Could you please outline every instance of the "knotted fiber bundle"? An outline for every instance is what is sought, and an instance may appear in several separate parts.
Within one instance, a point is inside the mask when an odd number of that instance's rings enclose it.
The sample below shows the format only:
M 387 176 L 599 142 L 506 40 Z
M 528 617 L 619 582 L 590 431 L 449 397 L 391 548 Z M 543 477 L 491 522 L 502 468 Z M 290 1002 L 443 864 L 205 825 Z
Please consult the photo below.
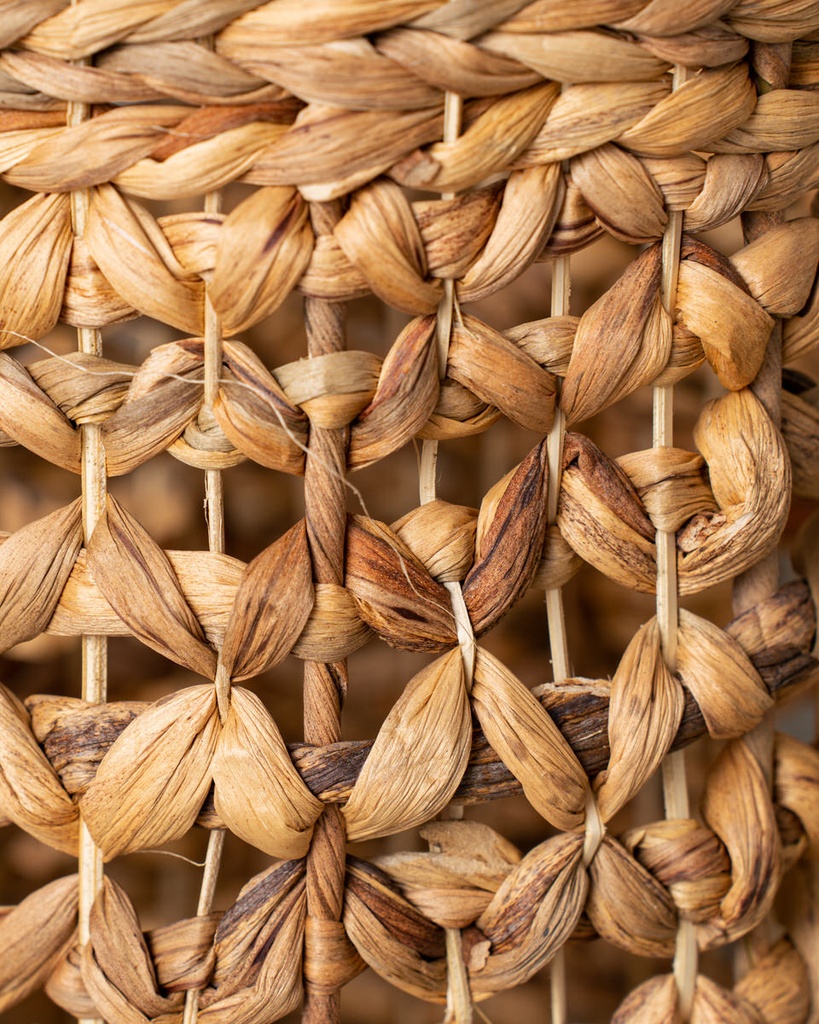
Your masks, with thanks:
M 819 221 L 819 6 L 799 0 L 492 0 L 271 0 L 85 0 L 0 3 L 0 467 L 5 497 L 0 507 L 0 858 L 0 1007 L 6 1020 L 179 1024 L 507 1021 L 774 1024 L 819 1023 L 819 752 L 816 726 L 819 460 Z

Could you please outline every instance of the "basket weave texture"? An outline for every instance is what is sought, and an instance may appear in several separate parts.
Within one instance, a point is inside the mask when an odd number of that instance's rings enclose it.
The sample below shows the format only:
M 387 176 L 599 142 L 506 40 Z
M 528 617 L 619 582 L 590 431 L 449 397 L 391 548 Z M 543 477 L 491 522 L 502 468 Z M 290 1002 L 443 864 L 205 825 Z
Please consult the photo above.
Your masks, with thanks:
M 577 1020 L 570 948 L 592 961 L 606 944 L 651 964 L 604 1015 L 618 1024 L 819 1023 L 819 758 L 810 708 L 819 581 L 819 389 L 809 374 L 819 347 L 819 225 L 810 204 L 819 182 L 819 5 L 798 0 L 491 0 L 87 1 L 0 3 L 0 165 L 5 213 L 0 224 L 0 348 L 0 466 L 54 466 L 62 499 L 0 537 L 0 651 L 49 634 L 82 649 L 82 669 L 43 696 L 0 686 L 0 820 L 63 855 L 57 871 L 0 915 L 0 1010 L 8 1011 L 41 987 L 68 1017 L 119 1024 L 264 1024 L 297 1012 L 307 1024 L 396 1019 L 458 1022 L 512 1018 L 514 1003 L 482 1001 L 546 977 L 550 1007 L 526 1019 Z M 180 918 L 144 929 L 116 866 L 129 855 L 185 839 L 208 833 L 199 897 Z M 204 486 L 207 539 L 184 551 L 159 543 L 133 510 L 142 475 L 157 458 Z M 594 680 L 573 672 L 583 648 L 603 645 L 570 597 L 581 576 L 642 601 L 643 623 Z M 388 708 L 370 737 L 342 732 L 350 655 L 386 645 L 416 660 L 382 654 Z M 107 638 L 132 637 L 174 665 L 173 685 L 145 700 L 119 690 Z M 432 1009 L 347 1014 L 340 990 L 367 969 Z M 451 455 L 493 441 L 500 479 L 459 501 Z M 265 541 L 241 560 L 231 552 L 230 508 L 269 504 Z M 303 728 L 287 743 L 276 674 L 297 662 L 303 664 Z M 221 906 L 218 880 L 239 840 L 252 849 L 257 872 Z M 600 416 L 640 418 L 638 450 L 609 451 Z M 521 658 L 493 640 L 523 607 L 533 654 Z M 515 796 L 535 838 L 523 850 L 504 833 L 504 799 Z M 596 246 L 621 261 L 596 290 L 576 286 Z M 400 482 L 421 495 L 395 513 L 390 457 L 411 452 Z M 773 707 L 795 696 L 801 738 L 774 730 Z M 294 348 L 265 340 L 291 310 L 304 309 Z M 527 322 L 511 322 L 502 296 L 529 280 Z M 155 324 L 148 345 L 127 342 L 130 321 Z M 733 979 L 713 953 L 740 940 Z M 664 804 L 649 822 L 637 812 L 662 785 Z M 263 490 L 242 491 L 244 464 L 256 465 Z M 375 332 L 346 314 L 382 307 Z M 680 394 L 696 422 L 679 426 Z M 174 488 L 147 501 L 172 507 Z M 292 501 L 285 478 L 304 478 Z

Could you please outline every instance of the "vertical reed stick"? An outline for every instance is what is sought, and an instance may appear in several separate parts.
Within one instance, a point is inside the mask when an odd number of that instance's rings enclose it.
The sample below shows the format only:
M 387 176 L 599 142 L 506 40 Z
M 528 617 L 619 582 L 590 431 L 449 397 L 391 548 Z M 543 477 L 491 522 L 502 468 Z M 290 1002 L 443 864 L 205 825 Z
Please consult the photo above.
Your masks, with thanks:
M 100 424 L 87 423 L 80 426 L 82 453 L 82 505 L 83 543 L 87 545 L 98 521 L 105 513 L 107 486 L 105 455 Z M 88 943 L 90 936 L 90 913 L 97 895 L 102 887 L 104 866 L 102 854 L 94 842 L 84 822 L 80 816 L 78 880 L 79 892 L 78 917 L 78 940 L 81 947 Z M 84 635 L 82 639 L 82 699 L 91 703 L 104 703 L 107 698 L 107 637 Z M 85 232 L 90 200 L 88 189 L 71 192 L 70 203 L 72 229 L 75 237 L 81 237 Z M 81 327 L 77 329 L 79 352 L 95 356 L 102 356 L 102 339 L 100 330 Z M 70 102 L 67 111 L 67 126 L 78 126 L 90 117 L 90 105 L 80 102 Z M 99 1018 L 79 1018 L 81 1024 L 103 1024 Z M 79 0 L 72 0 L 73 7 Z
M 679 613 L 677 571 L 676 535 L 673 531 L 658 530 L 655 539 L 657 562 L 656 610 L 663 655 L 669 671 L 673 674 L 676 670 Z M 689 920 L 681 920 L 678 927 L 673 970 L 678 992 L 678 1009 L 683 1020 L 688 1021 L 692 1010 L 697 971 L 697 942 L 695 928 Z M 671 211 L 663 239 L 662 262 L 661 302 L 673 322 L 676 310 L 676 296 L 680 265 L 683 217 L 681 212 Z M 674 819 L 689 818 L 690 812 L 684 752 L 680 751 L 667 755 L 662 766 L 665 818 Z M 673 386 L 654 387 L 653 400 L 653 447 L 673 446 Z M 674 70 L 672 88 L 677 89 L 688 79 L 688 70 L 678 65 Z
M 447 1003 L 444 1023 L 471 1024 L 473 1017 L 471 996 L 466 969 L 463 959 L 460 929 L 446 929 L 447 975 Z M 455 282 L 451 279 L 443 279 L 443 293 L 436 315 L 436 338 L 438 371 L 440 380 L 445 379 L 453 318 L 456 312 Z M 475 654 L 474 639 L 460 584 L 455 581 L 443 584 L 449 592 L 453 612 L 457 625 L 467 689 L 471 688 Z M 436 500 L 438 440 L 423 440 L 419 471 L 419 495 L 422 504 Z M 460 134 L 463 103 L 459 95 L 447 91 L 445 98 L 443 140 L 446 144 L 455 142 Z M 463 817 L 462 805 L 452 803 L 442 812 L 441 817 L 450 820 L 457 820 Z M 454 199 L 455 193 L 442 193 L 442 199 Z
M 218 395 L 222 366 L 222 340 L 221 327 L 209 297 L 206 292 L 204 318 L 205 327 L 204 344 L 204 410 L 211 411 Z M 224 493 L 222 471 L 205 469 L 205 511 L 208 530 L 208 551 L 221 554 L 225 550 L 224 527 Z M 203 916 L 211 912 L 216 889 L 223 851 L 225 834 L 224 829 L 215 829 L 210 832 L 196 915 Z M 224 723 L 227 714 L 230 681 L 218 660 L 215 682 L 220 719 Z M 199 991 L 191 989 L 186 992 L 182 1024 L 197 1024 Z M 221 209 L 221 193 L 213 192 L 205 196 L 203 207 L 206 213 L 219 213 Z

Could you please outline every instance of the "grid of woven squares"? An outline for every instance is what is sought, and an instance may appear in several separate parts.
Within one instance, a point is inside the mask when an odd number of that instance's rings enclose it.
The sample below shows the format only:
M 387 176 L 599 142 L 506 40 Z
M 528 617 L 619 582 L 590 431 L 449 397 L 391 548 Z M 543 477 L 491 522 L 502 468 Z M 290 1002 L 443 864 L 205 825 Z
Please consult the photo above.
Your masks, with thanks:
M 20 199 L 0 225 L 0 441 L 76 475 L 76 500 L 1 538 L 0 648 L 48 633 L 81 638 L 84 666 L 73 697 L 0 695 L 0 816 L 45 844 L 78 857 L 78 872 L 39 888 L 0 916 L 0 1008 L 7 1010 L 40 986 L 71 1016 L 114 1023 L 263 1024 L 302 1008 L 305 1022 L 339 1021 L 341 988 L 367 968 L 461 1024 L 479 1018 L 481 1001 L 551 968 L 551 1021 L 565 1024 L 573 1011 L 562 947 L 590 935 L 667 965 L 625 998 L 614 1021 L 798 1024 L 819 1020 L 819 750 L 773 729 L 773 705 L 814 683 L 819 530 L 803 529 L 794 576 L 780 583 L 778 549 L 792 498 L 819 499 L 819 389 L 797 366 L 819 346 L 819 225 L 808 208 L 819 179 L 819 8 L 796 0 L 533 0 L 357 0 L 81 1 L 0 4 L 0 174 Z M 633 637 L 605 681 L 573 677 L 562 594 L 583 562 L 625 589 L 656 595 L 656 613 Z M 174 841 L 195 826 L 211 830 L 198 910 L 145 936 L 127 893 L 105 874 L 109 860 Z M 209 550 L 165 551 L 106 484 L 166 452 L 203 473 Z M 279 478 L 303 475 L 303 515 L 246 564 L 224 550 L 230 468 L 248 459 Z M 368 642 L 428 655 L 372 738 L 342 739 L 348 656 Z M 536 439 L 473 509 L 438 497 L 437 453 L 453 440 L 490 431 L 502 416 Z M 133 636 L 189 672 L 188 684 L 156 702 L 123 701 L 107 690 L 106 636 Z M 537 687 L 516 676 L 481 640 L 530 589 L 541 592 L 552 652 Z M 388 526 L 375 499 L 348 515 L 349 475 L 415 443 L 420 501 Z M 615 459 L 583 433 L 582 424 L 641 389 L 653 395 L 653 446 Z M 572 256 L 607 234 L 632 246 L 631 264 L 587 310 L 571 309 Z M 253 680 L 292 654 L 303 660 L 304 742 L 288 746 Z M 303 298 L 307 358 L 269 366 L 241 339 L 297 291 Z M 552 276 L 541 319 L 495 329 L 473 310 L 538 262 Z M 542 821 L 544 841 L 523 851 L 470 816 L 470 805 L 521 792 Z M 406 318 L 385 357 L 347 345 L 346 305 L 371 294 Z M 272 859 L 226 912 L 211 910 L 226 829 Z M 179 333 L 136 366 L 106 358 L 105 329 L 141 315 Z M 699 411 L 692 450 L 674 445 L 674 389 L 707 362 L 717 395 Z M 666 816 L 615 836 L 606 825 L 661 769 Z M 683 748 L 705 734 L 725 742 L 708 770 L 700 807 L 690 805 Z M 699 970 L 699 953 L 745 938 L 746 954 L 733 989 Z M 680 599 L 734 579 L 733 609 L 724 628 L 680 605 Z M 429 847 L 368 860 L 354 856 L 357 843 L 420 829 Z M 741 217 L 744 243 L 727 256 L 702 235 Z M 77 329 L 76 352 L 47 354 L 57 321 Z M 772 908 L 782 886 L 796 893 L 783 920 Z M 228 211 L 222 191 L 238 181 L 249 187 Z M 184 211 L 160 214 L 156 204 L 182 201 Z M 14 357 L 44 344 L 35 361 Z

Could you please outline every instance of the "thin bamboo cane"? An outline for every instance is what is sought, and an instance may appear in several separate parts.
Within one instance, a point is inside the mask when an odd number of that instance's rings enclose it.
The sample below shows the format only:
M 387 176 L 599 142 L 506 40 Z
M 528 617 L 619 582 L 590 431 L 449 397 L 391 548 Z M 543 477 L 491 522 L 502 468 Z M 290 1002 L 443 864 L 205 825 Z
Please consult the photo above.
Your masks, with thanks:
M 85 423 L 81 427 L 82 459 L 82 501 L 83 543 L 87 545 L 98 521 L 104 515 L 107 493 L 105 457 L 100 424 Z M 81 947 L 89 943 L 91 910 L 103 883 L 104 863 L 102 853 L 94 842 L 82 818 L 79 833 L 79 883 L 78 936 Z M 82 699 L 91 703 L 104 703 L 107 698 L 108 667 L 107 660 L 107 638 L 103 636 L 82 636 Z M 88 189 L 71 192 L 71 210 L 72 230 L 79 238 L 85 233 L 90 201 Z M 79 326 L 77 330 L 79 352 L 95 356 L 102 356 L 102 336 L 99 330 Z M 67 124 L 72 126 L 81 124 L 90 117 L 90 107 L 87 103 L 75 102 L 68 105 Z M 79 1018 L 81 1024 L 101 1024 L 100 1018 Z
M 678 597 L 676 532 L 659 530 L 656 535 L 657 567 L 657 617 L 664 660 L 671 674 L 676 670 L 679 610 Z M 697 943 L 695 927 L 691 921 L 683 918 L 678 925 L 673 971 L 678 993 L 678 1008 L 683 1020 L 688 1020 L 692 1010 L 697 972 Z M 669 221 L 663 238 L 662 259 L 661 301 L 672 322 L 676 311 L 676 297 L 680 265 L 683 219 L 682 213 L 674 211 L 669 214 Z M 688 819 L 690 812 L 684 752 L 678 751 L 667 755 L 662 767 L 665 814 L 668 819 Z M 673 446 L 673 386 L 660 386 L 653 390 L 653 447 Z M 688 79 L 687 69 L 676 65 L 673 76 L 673 90 L 678 88 Z

